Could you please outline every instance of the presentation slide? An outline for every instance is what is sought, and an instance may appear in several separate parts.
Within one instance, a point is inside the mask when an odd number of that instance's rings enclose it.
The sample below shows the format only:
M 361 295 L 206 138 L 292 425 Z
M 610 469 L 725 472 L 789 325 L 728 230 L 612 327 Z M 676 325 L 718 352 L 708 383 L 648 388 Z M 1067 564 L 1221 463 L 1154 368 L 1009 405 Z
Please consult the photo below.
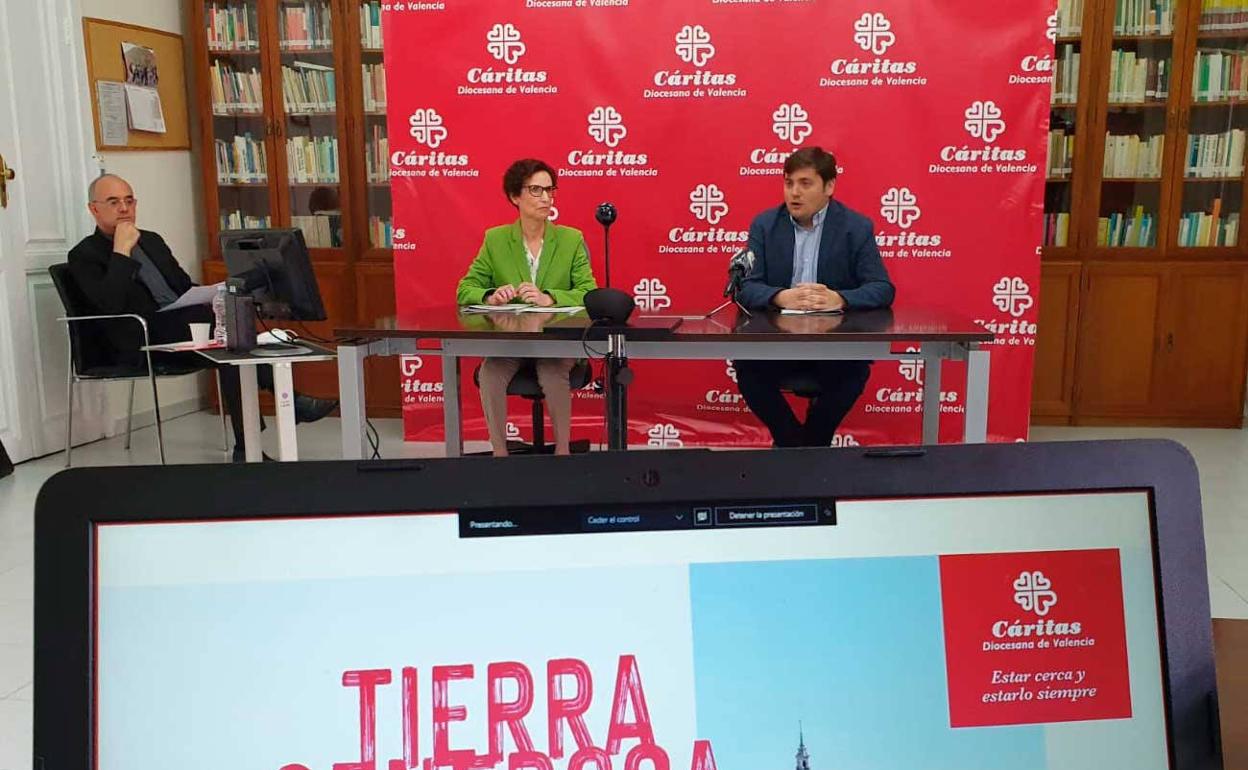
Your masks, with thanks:
M 611 531 L 629 516 L 585 514 L 598 530 L 565 535 L 464 536 L 458 513 L 105 525 L 97 529 L 97 767 L 103 770 L 246 768 L 277 770 L 853 770 L 912 768 L 1053 770 L 1169 768 L 1148 496 L 1140 491 L 1093 494 L 836 501 L 834 519 L 794 525 L 782 506 L 724 521 L 718 508 L 708 526 L 662 531 Z

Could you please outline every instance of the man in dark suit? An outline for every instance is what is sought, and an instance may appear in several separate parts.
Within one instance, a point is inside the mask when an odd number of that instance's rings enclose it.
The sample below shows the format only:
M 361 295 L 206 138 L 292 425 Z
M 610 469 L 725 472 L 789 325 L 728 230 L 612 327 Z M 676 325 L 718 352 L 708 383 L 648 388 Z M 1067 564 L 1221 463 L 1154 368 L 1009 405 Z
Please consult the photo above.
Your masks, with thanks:
M 895 292 L 879 254 L 870 220 L 832 199 L 837 171 L 835 158 L 818 146 L 800 149 L 787 159 L 784 168 L 785 202 L 758 215 L 750 225 L 749 246 L 755 256 L 754 267 L 744 281 L 740 299 L 748 309 L 779 312 L 783 310 L 843 312 L 891 306 Z M 838 426 L 865 388 L 871 363 L 855 361 L 735 361 L 739 389 L 751 410 L 769 427 L 775 446 L 829 446 Z M 811 401 L 804 424 L 799 421 L 780 389 L 783 379 L 796 375 L 816 378 L 822 394 Z
M 189 323 L 214 323 L 212 307 L 203 304 L 159 313 L 194 285 L 159 234 L 136 228 L 137 202 L 130 184 L 116 175 L 103 175 L 92 182 L 88 191 L 88 207 L 97 224 L 95 232 L 78 243 L 68 254 L 68 270 L 96 314 L 138 314 L 147 321 L 151 344 L 190 340 Z M 120 361 L 141 365 L 144 361 L 142 331 L 136 322 L 121 319 L 109 322 L 106 335 Z M 236 442 L 234 456 L 237 461 L 244 457 L 238 368 L 224 365 L 221 369 L 223 399 L 233 425 Z M 334 408 L 337 402 L 295 394 L 296 420 L 307 423 L 322 418 Z M 178 359 L 179 364 L 209 362 L 193 353 L 153 355 Z M 263 365 L 257 371 L 261 387 L 272 391 L 272 371 Z

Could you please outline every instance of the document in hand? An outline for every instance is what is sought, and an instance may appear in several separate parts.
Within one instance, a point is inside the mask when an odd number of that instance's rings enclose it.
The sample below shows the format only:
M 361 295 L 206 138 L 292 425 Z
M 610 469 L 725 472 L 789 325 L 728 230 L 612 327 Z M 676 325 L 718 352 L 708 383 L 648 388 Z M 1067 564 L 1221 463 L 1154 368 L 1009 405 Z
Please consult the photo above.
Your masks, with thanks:
M 172 303 L 161 308 L 159 312 L 166 312 L 196 305 L 206 305 L 211 304 L 221 283 L 207 286 L 194 286 Z
M 786 308 L 781 310 L 782 315 L 837 315 L 845 313 L 843 309 L 831 310 L 810 310 L 790 309 Z

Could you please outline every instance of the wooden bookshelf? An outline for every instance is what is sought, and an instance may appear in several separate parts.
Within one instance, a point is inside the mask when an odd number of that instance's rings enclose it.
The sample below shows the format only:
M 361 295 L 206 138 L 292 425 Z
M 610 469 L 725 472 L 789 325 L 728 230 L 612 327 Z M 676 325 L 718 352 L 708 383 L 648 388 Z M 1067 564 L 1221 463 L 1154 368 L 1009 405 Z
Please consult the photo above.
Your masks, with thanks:
M 1240 427 L 1248 365 L 1248 239 L 1237 224 L 1247 192 L 1243 163 L 1244 133 L 1248 124 L 1248 31 L 1199 28 L 1223 10 L 1198 0 L 1176 4 L 1169 34 L 1115 34 L 1126 0 L 1083 0 L 1083 19 L 1069 20 L 1071 0 L 1060 0 L 1059 16 L 1065 26 L 1080 22 L 1081 36 L 1059 38 L 1058 46 L 1076 45 L 1080 58 L 1077 108 L 1055 103 L 1052 115 L 1074 126 L 1073 174 L 1046 182 L 1046 214 L 1069 213 L 1067 244 L 1042 247 L 1042 304 L 1033 395 L 1033 421 L 1050 424 Z M 1116 136 L 1162 137 L 1160 176 L 1130 174 L 1106 175 L 1106 133 Z M 1167 81 L 1148 79 L 1145 90 L 1162 89 L 1164 99 L 1148 93 L 1142 103 L 1108 98 L 1116 87 L 1111 66 L 1116 51 L 1120 69 L 1126 54 L 1166 62 Z M 1134 218 L 1139 211 L 1156 239 L 1148 247 L 1098 245 L 1098 231 L 1114 213 Z M 1193 165 L 1214 171 L 1215 177 L 1187 173 Z M 1185 245 L 1202 236 L 1208 245 Z
M 189 0 L 198 113 L 209 117 L 199 123 L 204 150 L 201 154 L 208 259 L 204 266 L 205 280 L 225 276 L 219 244 L 224 218 L 234 212 L 239 223 L 263 226 L 303 228 L 329 320 L 307 325 L 315 333 L 326 337 L 334 327 L 356 322 L 355 262 L 360 258 L 360 235 L 366 231 L 367 219 L 355 194 L 355 177 L 365 173 L 352 148 L 355 134 L 354 91 L 358 91 L 360 38 L 355 29 L 350 3 L 343 0 L 314 0 L 310 6 L 299 0 Z M 248 169 L 268 180 L 218 181 L 218 141 L 232 147 L 236 137 L 249 138 L 263 153 L 262 160 L 253 152 Z M 238 101 L 259 102 L 261 109 L 233 109 L 217 100 L 227 87 L 212 67 L 229 67 L 241 77 L 258 72 L 258 91 Z M 338 386 L 333 363 L 296 367 L 296 386 L 304 393 L 334 397 Z M 210 35 L 238 29 L 244 22 L 254 38 L 254 44 L 210 46 Z M 317 20 L 316 30 L 306 27 L 309 44 L 291 43 L 285 39 L 302 32 L 293 20 L 311 8 Z M 233 24 L 213 25 L 227 13 L 234 13 Z M 297 181 L 316 178 L 340 180 L 323 182 Z

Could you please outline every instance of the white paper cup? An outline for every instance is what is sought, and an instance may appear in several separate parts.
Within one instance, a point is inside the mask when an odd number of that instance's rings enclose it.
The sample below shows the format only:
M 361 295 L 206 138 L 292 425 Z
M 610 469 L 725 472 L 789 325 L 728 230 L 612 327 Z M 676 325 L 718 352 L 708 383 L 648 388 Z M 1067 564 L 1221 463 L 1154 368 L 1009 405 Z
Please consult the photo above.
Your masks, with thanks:
M 201 343 L 208 342 L 210 338 L 212 329 L 212 324 L 206 323 L 189 323 L 191 336 L 191 340 L 196 343 Z

